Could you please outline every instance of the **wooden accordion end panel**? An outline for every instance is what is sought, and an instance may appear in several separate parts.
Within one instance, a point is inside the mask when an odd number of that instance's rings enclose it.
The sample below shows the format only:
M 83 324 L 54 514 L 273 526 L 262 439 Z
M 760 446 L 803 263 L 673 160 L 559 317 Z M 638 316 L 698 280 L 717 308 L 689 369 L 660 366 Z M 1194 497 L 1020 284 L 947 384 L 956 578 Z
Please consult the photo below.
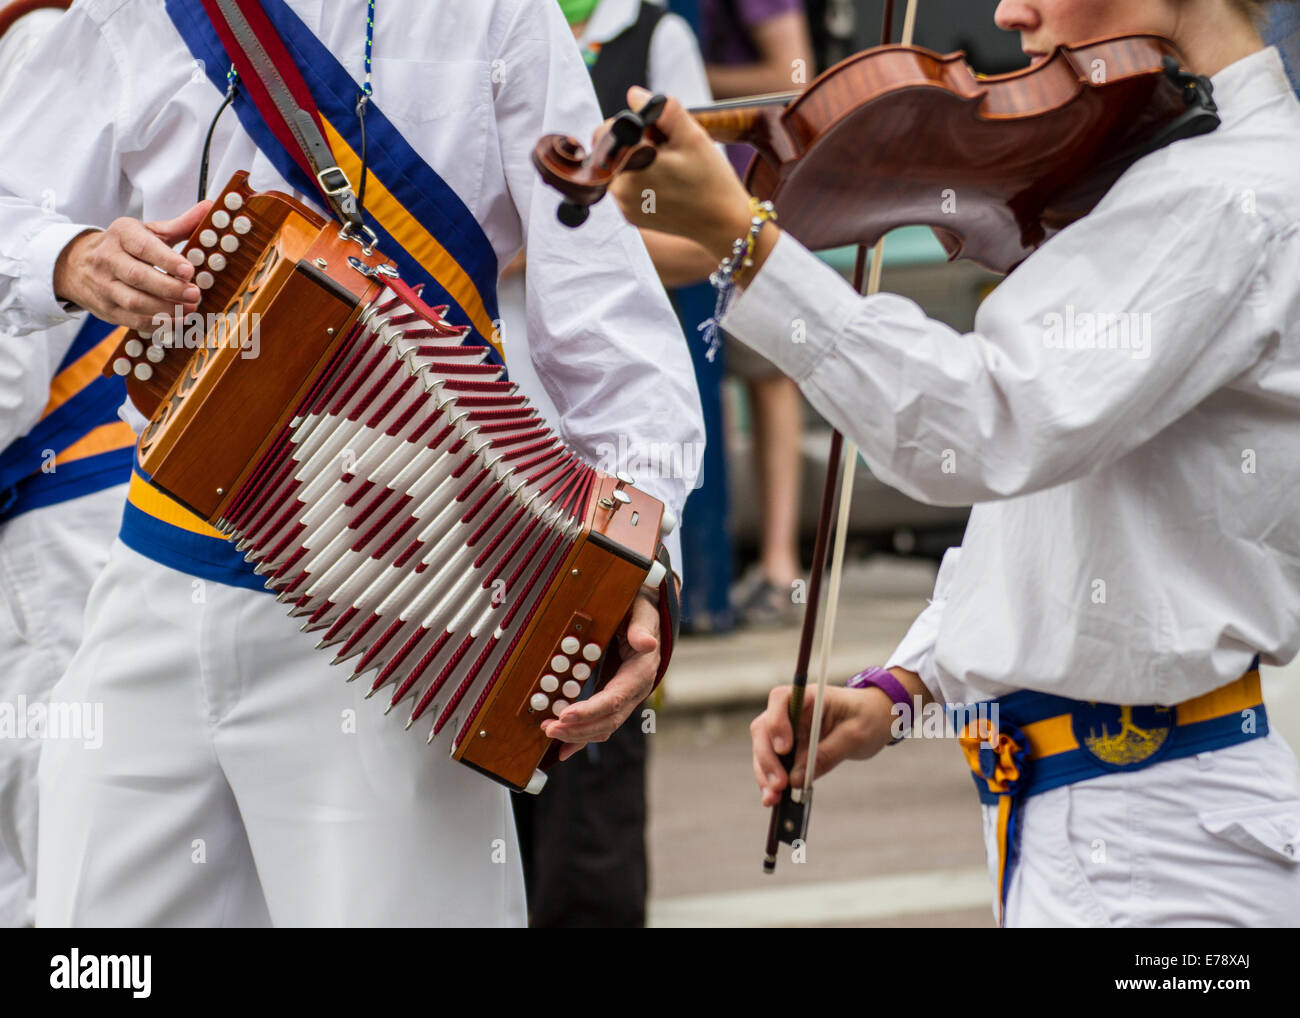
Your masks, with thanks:
M 409 725 L 427 718 L 430 741 L 446 729 L 453 757 L 514 788 L 537 791 L 555 754 L 539 724 L 593 687 L 607 649 L 643 584 L 663 573 L 655 559 L 664 512 L 662 504 L 628 483 L 597 471 L 568 449 L 477 342 L 423 303 L 384 262 L 285 196 L 272 196 L 273 228 L 254 223 L 244 236 L 265 236 L 261 250 L 247 252 L 239 286 L 217 293 L 225 329 L 257 313 L 260 325 L 256 357 L 239 344 L 204 343 L 197 351 L 165 346 L 163 356 L 125 352 L 134 378 L 138 364 L 162 365 L 185 353 L 141 440 L 141 465 L 156 485 L 189 506 L 231 538 L 295 616 L 359 676 L 372 674 L 370 694 L 386 689 L 390 708 L 409 702 Z M 231 185 L 252 220 L 260 203 L 239 175 Z M 203 242 L 204 224 L 187 250 L 215 248 Z

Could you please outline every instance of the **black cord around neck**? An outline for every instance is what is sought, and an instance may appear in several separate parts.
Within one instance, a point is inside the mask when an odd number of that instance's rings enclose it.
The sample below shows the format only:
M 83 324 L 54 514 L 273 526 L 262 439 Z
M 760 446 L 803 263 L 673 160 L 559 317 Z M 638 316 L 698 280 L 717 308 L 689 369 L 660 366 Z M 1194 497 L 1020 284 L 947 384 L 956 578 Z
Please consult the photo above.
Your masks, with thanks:
M 223 102 L 214 116 L 207 132 L 201 158 L 197 201 L 201 202 L 205 199 L 208 186 L 210 151 L 216 127 L 221 116 L 232 103 L 238 93 L 238 76 L 233 64 L 228 72 L 228 88 Z

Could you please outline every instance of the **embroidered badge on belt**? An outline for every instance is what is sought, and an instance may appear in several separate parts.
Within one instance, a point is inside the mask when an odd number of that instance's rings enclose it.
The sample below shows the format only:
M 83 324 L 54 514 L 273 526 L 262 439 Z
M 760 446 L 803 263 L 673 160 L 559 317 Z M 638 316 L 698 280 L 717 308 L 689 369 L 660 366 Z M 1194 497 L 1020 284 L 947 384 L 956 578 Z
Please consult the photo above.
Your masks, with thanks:
M 1076 708 L 1072 715 L 1073 731 L 1081 749 L 1103 767 L 1112 770 L 1127 770 L 1152 763 L 1170 746 L 1176 721 L 1174 709 L 1155 706 L 1120 706 L 1108 704 L 1090 704 Z

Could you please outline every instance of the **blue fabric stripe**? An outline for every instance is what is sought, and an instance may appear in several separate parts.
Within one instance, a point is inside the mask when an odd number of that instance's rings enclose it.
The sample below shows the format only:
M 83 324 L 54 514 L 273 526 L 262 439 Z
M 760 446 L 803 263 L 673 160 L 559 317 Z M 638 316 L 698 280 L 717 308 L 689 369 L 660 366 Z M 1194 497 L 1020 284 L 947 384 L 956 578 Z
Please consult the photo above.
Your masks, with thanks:
M 236 550 L 233 543 L 184 530 L 166 523 L 145 513 L 128 501 L 125 507 L 119 536 L 123 543 L 138 553 L 163 565 L 199 578 L 252 590 L 267 591 L 264 582 Z
M 41 473 L 41 468 L 50 458 L 49 453 L 59 454 L 98 427 L 118 420 L 117 412 L 126 397 L 125 381 L 120 378 L 97 375 L 90 382 L 53 412 L 35 424 L 27 434 L 15 440 L 0 453 L 0 492 L 6 492 L 27 479 L 39 480 L 53 475 Z M 88 316 L 60 364 L 56 375 L 83 356 L 114 330 L 115 326 Z
M 39 423 L 26 435 L 14 441 L 0 456 L 0 491 L 12 487 L 27 479 L 40 477 L 42 465 L 50 459 L 49 452 L 60 453 L 100 426 L 118 421 L 118 410 L 127 396 L 123 379 L 100 376 Z
M 26 512 L 65 502 L 121 484 L 125 484 L 129 479 L 134 448 L 129 447 L 83 458 L 60 466 L 53 472 L 36 474 L 16 486 L 11 493 L 13 499 L 0 512 L 0 522 L 5 522 Z
M 1166 747 L 1150 759 L 1146 766 L 1220 749 L 1266 736 L 1269 732 L 1267 712 L 1262 704 L 1257 707 L 1254 732 L 1243 731 L 1241 715 L 1235 712 L 1226 716 L 1174 727 Z M 1027 762 L 1027 782 L 1020 795 L 1031 796 L 1073 783 L 1118 772 L 1102 766 L 1082 749 L 1078 749 Z M 981 803 L 995 806 L 999 797 L 990 793 L 980 776 L 972 774 Z M 1133 766 L 1130 771 L 1142 770 L 1144 766 Z
M 499 268 L 494 250 L 483 229 L 456 192 L 417 153 L 371 99 L 366 115 L 368 159 L 388 189 L 457 259 L 483 297 L 487 311 L 494 320 L 498 317 L 495 293 Z M 303 75 L 323 115 L 341 132 L 354 152 L 361 153 L 361 132 L 355 106 L 360 87 L 348 71 L 282 0 L 260 0 Z
M 367 112 L 368 157 L 373 171 L 390 191 L 460 264 L 476 285 L 491 320 L 499 319 L 496 291 L 498 268 L 495 252 L 479 224 L 453 189 L 415 152 L 372 100 Z M 294 59 L 323 114 L 343 135 L 356 152 L 360 153 L 360 125 L 354 109 L 359 86 L 328 50 L 281 0 L 263 0 L 263 7 Z M 193 55 L 200 60 L 210 81 L 224 96 L 230 59 L 202 6 L 189 0 L 166 0 L 166 9 Z M 431 305 L 448 304 L 447 318 L 452 324 L 469 326 L 473 335 L 488 349 L 488 360 L 503 365 L 502 358 L 474 324 L 455 298 L 367 213 L 364 219 L 377 236 L 379 249 L 395 262 L 403 279 L 412 286 L 424 285 L 423 299 Z M 232 104 L 241 123 L 259 148 L 292 187 L 316 200 L 318 190 L 266 124 L 246 90 L 241 90 Z
M 67 353 L 58 366 L 57 373 L 62 371 L 91 350 L 118 327 L 88 315 Z

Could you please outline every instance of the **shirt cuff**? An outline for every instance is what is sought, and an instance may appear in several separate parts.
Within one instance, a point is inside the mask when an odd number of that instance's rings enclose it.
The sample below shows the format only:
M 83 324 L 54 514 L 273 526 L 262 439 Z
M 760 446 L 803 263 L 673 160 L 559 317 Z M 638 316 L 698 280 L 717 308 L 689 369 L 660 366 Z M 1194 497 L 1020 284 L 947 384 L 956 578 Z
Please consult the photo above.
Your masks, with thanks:
M 54 295 L 53 274 L 59 256 L 71 241 L 82 234 L 98 229 L 92 226 L 59 221 L 46 226 L 28 242 L 26 264 L 18 283 L 18 297 L 36 328 L 46 328 L 68 320 L 81 309 L 71 303 L 58 300 Z
M 842 276 L 788 234 L 782 233 L 756 276 L 734 302 L 720 324 L 730 334 L 773 362 L 781 371 L 799 383 L 809 377 L 860 309 L 863 299 Z

